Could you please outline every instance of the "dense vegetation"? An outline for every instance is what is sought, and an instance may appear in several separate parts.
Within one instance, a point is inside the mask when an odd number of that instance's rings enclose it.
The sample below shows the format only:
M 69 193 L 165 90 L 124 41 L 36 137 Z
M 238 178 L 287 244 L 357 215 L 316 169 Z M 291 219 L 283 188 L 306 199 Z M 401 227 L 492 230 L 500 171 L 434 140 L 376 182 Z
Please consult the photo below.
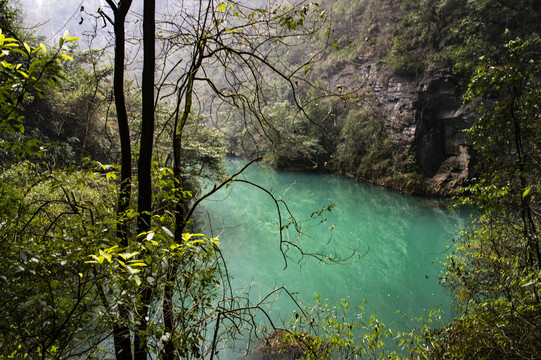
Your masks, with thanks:
M 126 76 L 125 23 L 132 1 L 107 2 L 109 8 L 100 10 L 98 19 L 114 27 L 114 62 L 111 67 L 94 48 L 82 53 L 66 49 L 79 39 L 66 33 L 55 46 L 43 45 L 40 39 L 19 31 L 17 11 L 5 0 L 5 30 L 0 36 L 1 55 L 0 122 L 3 149 L 1 187 L 1 259 L 2 316 L 0 345 L 3 357 L 57 359 L 76 357 L 114 357 L 118 359 L 145 359 L 151 356 L 165 359 L 215 357 L 219 341 L 230 341 L 249 328 L 257 328 L 252 315 L 261 307 L 229 292 L 229 279 L 216 240 L 199 233 L 193 214 L 202 199 L 240 179 L 225 176 L 220 166 L 226 149 L 219 131 L 212 127 L 207 106 L 241 110 L 243 116 L 266 125 L 259 109 L 265 100 L 261 86 L 261 66 L 283 77 L 286 87 L 300 80 L 297 69 L 309 66 L 311 60 L 287 66 L 279 62 L 285 52 L 324 28 L 325 17 L 317 5 L 305 3 L 296 7 L 252 8 L 239 4 L 212 3 L 198 8 L 179 7 L 170 19 L 160 19 L 161 32 L 155 31 L 155 3 L 146 0 L 143 13 L 143 59 L 142 86 L 134 86 L 140 78 Z M 217 181 L 208 193 L 202 194 L 202 183 Z M 156 45 L 164 56 L 156 61 Z M 287 238 L 278 244 L 285 247 Z
M 219 340 L 233 338 L 252 322 L 253 312 L 260 307 L 231 294 L 217 240 L 198 233 L 193 213 L 202 197 L 202 183 L 216 182 L 212 192 L 241 180 L 225 175 L 220 163 L 226 153 L 261 157 L 278 167 L 334 171 L 414 192 L 423 185 L 413 149 L 395 140 L 386 122 L 386 113 L 366 79 L 344 76 L 348 64 L 373 64 L 384 76 L 421 77 L 446 69 L 462 80 L 462 89 L 476 116 L 468 132 L 477 162 L 474 177 L 462 188 L 457 203 L 475 208 L 473 223 L 458 237 L 441 282 L 457 297 L 457 318 L 446 327 L 434 330 L 426 323 L 407 333 L 395 333 L 372 317 L 351 324 L 337 316 L 349 309 L 346 300 L 333 311 L 319 300 L 294 320 L 301 332 L 286 331 L 283 341 L 305 354 L 306 358 L 356 357 L 365 358 L 418 356 L 439 359 L 533 359 L 541 357 L 541 303 L 540 196 L 541 90 L 539 1 L 393 0 L 324 1 L 323 5 L 333 9 L 334 25 L 327 33 L 325 12 L 319 5 L 306 3 L 293 7 L 252 9 L 233 2 L 220 2 L 203 9 L 180 9 L 165 23 L 158 38 L 164 58 L 184 57 L 182 62 L 145 64 L 145 79 L 157 69 L 146 88 L 125 74 L 122 29 L 132 1 L 107 1 L 109 8 L 96 18 L 115 28 L 115 64 L 105 63 L 102 50 L 79 51 L 69 46 L 78 40 L 66 33 L 55 46 L 43 45 L 41 37 L 21 31 L 21 15 L 8 0 L 0 0 L 0 141 L 0 260 L 0 355 L 7 358 L 53 359 L 114 357 L 118 359 L 175 358 L 214 358 Z M 146 21 L 145 44 L 158 43 Z M 394 353 L 382 344 L 395 342 L 407 352 Z M 145 17 L 152 16 L 152 5 L 145 5 Z
M 313 88 L 304 90 L 311 95 L 306 100 L 305 106 L 309 122 L 296 112 L 293 100 L 288 92 L 277 89 L 283 96 L 277 100 L 297 121 L 276 121 L 275 127 L 290 137 L 280 137 L 279 142 L 287 146 L 295 142 L 295 151 L 285 153 L 272 143 L 262 144 L 256 149 L 248 147 L 252 154 L 265 154 L 268 161 L 282 168 L 299 168 L 336 172 L 410 193 L 433 193 L 424 182 L 426 170 L 419 156 L 421 136 L 421 119 L 415 119 L 418 128 L 413 141 L 401 139 L 401 129 L 394 129 L 390 119 L 393 103 L 387 104 L 381 89 L 393 78 L 414 88 L 424 86 L 423 80 L 437 77 L 441 74 L 448 74 L 456 84 L 456 107 L 460 106 L 461 98 L 481 56 L 504 57 L 504 43 L 519 38 L 528 42 L 532 53 L 538 52 L 541 47 L 539 36 L 541 29 L 537 18 L 541 11 L 539 1 L 465 1 L 422 0 L 408 1 L 389 0 L 379 1 L 353 1 L 328 1 L 324 4 L 333 11 L 333 29 L 330 40 L 332 45 L 319 62 L 313 66 L 312 78 L 317 79 Z M 283 119 L 274 105 L 269 105 L 264 112 L 270 120 Z M 227 132 L 233 144 L 242 144 L 244 133 L 240 134 L 233 129 Z M 424 110 L 423 100 L 421 95 L 412 106 L 417 106 L 411 116 L 420 116 Z M 246 148 L 233 145 L 232 152 L 243 153 Z M 318 81 L 328 82 L 332 88 L 317 87 Z M 366 143 L 369 137 L 377 138 L 382 144 Z
M 464 315 L 443 330 L 442 346 L 438 355 L 447 358 L 537 358 L 541 353 L 540 341 L 541 329 L 539 322 L 541 315 L 540 283 L 541 255 L 539 240 L 540 215 L 539 206 L 540 117 L 541 87 L 539 62 L 534 60 L 527 42 L 516 40 L 505 45 L 506 56 L 497 60 L 485 57 L 477 68 L 468 88 L 467 100 L 473 101 L 480 114 L 469 131 L 480 159 L 478 167 L 479 176 L 472 185 L 466 187 L 462 203 L 474 205 L 479 212 L 472 224 L 457 241 L 456 254 L 449 257 L 444 282 L 458 295 L 459 309 Z

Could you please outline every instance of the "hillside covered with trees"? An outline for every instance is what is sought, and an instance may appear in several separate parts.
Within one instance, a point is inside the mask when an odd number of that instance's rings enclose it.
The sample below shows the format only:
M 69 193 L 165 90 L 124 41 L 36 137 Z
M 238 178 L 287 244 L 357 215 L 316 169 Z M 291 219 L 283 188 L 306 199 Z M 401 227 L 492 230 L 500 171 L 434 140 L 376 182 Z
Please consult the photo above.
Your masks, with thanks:
M 456 318 L 437 330 L 428 323 L 399 334 L 372 319 L 361 335 L 351 330 L 361 325 L 342 321 L 334 312 L 320 319 L 296 314 L 297 329 L 284 328 L 282 342 L 312 358 L 538 359 L 541 355 L 540 146 L 541 142 L 540 3 L 534 0 L 507 1 L 425 0 L 373 0 L 278 3 L 231 1 L 188 1 L 161 8 L 154 1 L 108 0 L 100 10 L 81 5 L 74 18 L 95 31 L 84 35 L 65 33 L 48 45 L 46 36 L 28 30 L 16 2 L 0 0 L 0 294 L 0 357 L 28 359 L 105 358 L 128 359 L 215 359 L 218 344 L 251 331 L 263 337 L 252 317 L 264 308 L 232 293 L 218 239 L 200 233 L 195 213 L 203 198 L 243 180 L 242 170 L 229 176 L 222 166 L 226 154 L 260 159 L 280 169 L 335 172 L 413 194 L 455 195 L 455 204 L 474 208 L 471 225 L 457 236 L 445 263 L 441 284 L 456 297 Z M 281 236 L 278 244 L 286 259 L 288 246 L 304 251 Z M 388 345 L 395 344 L 403 351 L 393 352 Z M 321 254 L 305 254 L 323 262 Z M 298 228 L 292 216 L 290 228 Z
M 539 25 L 536 19 L 540 11 L 539 4 L 531 1 L 486 1 L 475 3 L 463 1 L 359 1 L 351 2 L 331 1 L 325 4 L 332 12 L 333 29 L 329 39 L 330 49 L 314 67 L 311 76 L 315 84 L 326 84 L 326 88 L 311 88 L 312 100 L 305 105 L 311 121 L 302 118 L 284 123 L 285 137 L 280 138 L 281 146 L 267 145 L 272 151 L 263 150 L 270 162 L 281 168 L 301 168 L 337 172 L 409 193 L 447 195 L 475 175 L 475 152 L 471 150 L 472 143 L 462 132 L 471 126 L 475 113 L 463 101 L 468 84 L 481 56 L 501 57 L 505 55 L 505 43 L 518 38 L 528 43 L 532 56 L 540 49 Z M 269 118 L 283 118 L 275 104 L 268 108 Z

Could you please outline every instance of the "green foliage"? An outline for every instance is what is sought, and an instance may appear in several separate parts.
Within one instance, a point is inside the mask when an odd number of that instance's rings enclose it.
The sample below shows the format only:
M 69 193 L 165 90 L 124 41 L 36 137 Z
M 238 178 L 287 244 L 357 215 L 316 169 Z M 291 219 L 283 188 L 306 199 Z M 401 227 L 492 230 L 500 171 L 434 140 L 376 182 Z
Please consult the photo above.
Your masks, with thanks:
M 431 49 L 433 43 L 437 35 L 437 28 L 436 19 L 433 11 L 427 11 L 426 6 L 426 1 L 414 1 L 405 3 L 404 15 L 400 24 L 395 31 L 392 43 L 392 49 L 388 57 L 387 61 L 394 71 L 401 74 L 417 75 L 423 72 L 431 55 L 427 53 L 427 49 Z
M 415 168 L 415 164 L 407 148 L 401 149 L 389 136 L 385 124 L 384 116 L 381 109 L 376 105 L 367 104 L 363 108 L 353 109 L 348 112 L 340 134 L 341 141 L 336 151 L 334 167 L 340 171 L 361 179 L 371 181 L 385 181 L 389 185 L 394 182 L 403 184 L 402 191 L 409 191 L 413 188 L 417 187 L 415 178 L 411 174 Z
M 216 308 L 215 300 L 220 282 L 220 272 L 217 260 L 217 239 L 213 238 L 209 239 L 202 234 L 182 233 L 183 242 L 178 243 L 173 240 L 173 233 L 164 225 L 173 223 L 172 214 L 153 216 L 156 226 L 146 233 L 140 234 L 140 241 L 131 245 L 129 249 L 121 248 L 117 245 L 99 250 L 94 254 L 90 254 L 86 263 L 94 265 L 94 269 L 107 281 L 103 286 L 103 290 L 107 295 L 108 303 L 114 306 L 134 305 L 138 308 L 144 308 L 144 299 L 141 295 L 150 287 L 156 295 L 151 301 L 153 308 L 146 320 L 136 315 L 131 319 L 117 317 L 114 311 L 109 310 L 109 318 L 104 321 L 111 326 L 123 322 L 131 331 L 136 331 L 142 321 L 147 321 L 147 328 L 144 335 L 152 345 L 149 350 L 154 356 L 158 356 L 163 349 L 163 343 L 173 342 L 175 351 L 183 357 L 188 356 L 201 347 L 205 340 L 202 336 L 213 319 L 212 315 Z M 163 302 L 174 301 L 174 313 L 170 314 L 175 324 L 172 332 L 168 332 L 162 317 Z M 179 275 L 173 279 L 169 278 L 173 267 L 179 267 Z
M 537 320 L 541 312 L 539 301 L 541 278 L 538 271 L 525 265 L 524 251 L 528 246 L 528 242 L 517 227 L 517 223 L 500 221 L 494 222 L 492 217 L 488 216 L 480 218 L 477 224 L 461 239 L 455 255 L 449 257 L 447 264 L 447 273 L 444 284 L 455 291 L 463 315 L 435 334 L 438 338 L 438 349 L 433 356 L 437 358 L 455 359 L 506 358 L 537 358 L 541 350 L 538 341 L 541 335 Z
M 93 171 L 56 171 L 39 175 L 31 163 L 22 163 L 2 172 L 0 212 L 0 256 L 2 260 L 0 267 L 0 288 L 4 296 L 0 302 L 0 348 L 2 357 L 61 359 L 81 353 L 108 352 L 108 348 L 100 350 L 100 343 L 109 336 L 112 327 L 121 324 L 134 331 L 142 320 L 136 316 L 125 318 L 119 316 L 118 309 L 128 305 L 141 304 L 145 289 L 151 287 L 156 295 L 146 334 L 155 346 L 150 349 L 155 355 L 159 354 L 165 342 L 174 342 L 176 350 L 186 355 L 204 342 L 202 336 L 212 318 L 220 276 L 220 268 L 217 255 L 217 239 L 209 239 L 201 234 L 183 233 L 181 243 L 174 242 L 171 230 L 175 220 L 172 213 L 160 208 L 153 216 L 154 226 L 127 247 L 123 247 L 115 236 L 117 223 L 113 207 L 116 191 L 116 169 L 102 164 Z M 158 202 L 162 202 L 161 195 L 168 195 L 167 202 L 174 202 L 169 191 L 173 179 L 169 170 L 157 167 L 154 175 Z M 167 293 L 173 294 L 175 327 L 173 333 L 167 333 L 159 312 Z M 175 266 L 180 275 L 170 280 L 169 275 Z M 131 210 L 123 215 L 134 220 L 136 213 Z M 182 193 L 175 196 L 186 197 L 190 194 Z
M 35 167 L 28 163 L 22 163 L 3 172 L 0 190 L 2 194 L 0 237 L 1 276 L 0 285 L 3 296 L 1 301 L 0 348 L 3 357 L 61 359 L 80 352 L 98 343 L 104 338 L 102 324 L 98 320 L 101 310 L 96 286 L 101 280 L 85 261 L 89 254 L 106 242 L 112 228 L 109 185 L 105 179 L 92 178 L 92 173 L 83 171 L 71 173 L 59 172 L 37 175 Z
M 449 26 L 449 41 L 448 51 L 452 60 L 455 71 L 461 72 L 474 70 L 478 58 L 484 54 L 490 54 L 495 58 L 499 55 L 505 56 L 500 45 L 503 39 L 512 39 L 517 37 L 536 42 L 535 47 L 539 47 L 541 44 L 538 40 L 541 28 L 537 19 L 541 10 L 539 2 L 525 0 L 513 1 L 508 0 L 502 1 L 484 1 L 476 2 L 466 1 L 449 1 L 442 4 L 443 9 L 455 15 L 453 21 Z
M 538 2 L 526 0 L 514 1 L 508 0 L 502 1 L 490 0 L 478 1 L 456 0 L 415 0 L 405 2 L 404 13 L 401 23 L 396 29 L 392 43 L 392 50 L 385 60 L 398 73 L 417 74 L 430 69 L 451 66 L 456 73 L 470 74 L 474 69 L 478 58 L 484 54 L 492 54 L 496 56 L 502 54 L 499 46 L 503 37 L 509 39 L 520 37 L 535 43 L 535 47 L 541 46 L 539 39 L 540 28 L 537 19 L 541 10 Z
M 457 294 L 459 308 L 463 315 L 442 330 L 440 346 L 436 354 L 439 358 L 459 359 L 498 358 L 538 358 L 541 353 L 539 318 L 541 314 L 541 254 L 539 248 L 539 228 L 541 224 L 539 213 L 539 162 L 541 155 L 539 145 L 541 138 L 539 111 L 541 100 L 539 77 L 539 63 L 531 59 L 527 44 L 515 39 L 505 46 L 506 56 L 495 60 L 483 58 L 469 85 L 467 100 L 472 101 L 479 115 L 468 132 L 473 140 L 474 147 L 480 158 L 476 182 L 464 189 L 464 197 L 459 199 L 460 203 L 475 206 L 478 212 L 471 226 L 457 241 L 456 252 L 446 260 L 447 272 L 443 282 Z
M 281 8 L 279 7 L 273 10 L 273 14 L 281 27 L 286 28 L 292 31 L 305 27 L 305 20 L 308 24 L 307 18 L 312 21 L 318 21 L 323 19 L 325 15 L 325 11 L 321 9 L 318 3 L 314 2 L 312 3 L 306 3 L 302 6 L 295 6 L 289 7 L 285 6 Z
M 320 136 L 316 135 L 317 132 L 323 132 L 323 130 L 310 122 L 300 111 L 296 112 L 292 111 L 293 106 L 287 101 L 284 101 L 275 103 L 264 108 L 263 112 L 272 125 L 272 129 L 269 133 L 269 139 L 266 158 L 267 162 L 271 163 L 279 168 L 294 168 L 296 167 L 309 169 L 318 167 L 318 165 L 323 163 L 322 159 L 326 157 L 325 150 L 321 144 Z
M 434 344 L 432 340 L 432 329 L 435 321 L 440 322 L 441 318 L 438 311 L 431 311 L 426 319 L 418 319 L 416 325 L 412 330 L 404 332 L 395 331 L 384 324 L 374 315 L 368 316 L 364 308 L 365 302 L 357 307 L 350 305 L 350 299 L 344 299 L 335 306 L 329 305 L 318 294 L 314 299 L 314 305 L 300 310 L 293 319 L 282 340 L 281 352 L 286 355 L 299 357 L 301 353 L 304 359 L 346 359 L 350 358 L 367 359 L 396 359 L 427 358 L 430 350 Z
M 349 173 L 361 178 L 367 178 L 372 175 L 376 177 L 381 176 L 387 169 L 391 160 L 392 145 L 390 140 L 388 139 L 387 132 L 384 126 L 384 120 L 377 108 L 369 107 L 364 109 L 355 109 L 348 112 L 340 134 L 342 141 L 339 148 L 337 157 L 338 167 Z
M 541 135 L 539 124 L 540 117 L 539 108 L 541 101 L 539 74 L 540 70 L 539 63 L 532 59 L 528 42 L 524 43 L 518 39 L 506 44 L 507 55 L 503 60 L 493 61 L 483 57 L 469 85 L 466 97 L 467 101 L 476 101 L 475 106 L 480 114 L 468 132 L 472 137 L 474 147 L 483 160 L 479 165 L 479 171 L 486 177 L 492 177 L 499 187 L 509 185 L 512 189 L 514 197 L 521 196 L 527 186 L 534 185 L 539 177 L 539 166 L 540 159 L 539 142 Z M 525 177 L 526 184 L 520 181 L 507 182 L 515 177 Z
M 42 142 L 44 148 L 42 162 L 46 162 L 51 166 L 65 166 L 79 164 L 84 157 L 89 157 L 108 164 L 116 157 L 118 150 L 114 136 L 115 129 L 108 113 L 111 101 L 110 96 L 112 84 L 110 83 L 111 67 L 98 65 L 102 60 L 103 52 L 95 50 L 73 52 L 74 60 L 64 63 L 62 67 L 62 86 L 49 90 L 44 98 L 34 98 L 24 105 L 24 125 L 27 130 L 23 137 L 37 139 Z M 134 100 L 130 100 L 130 113 L 136 112 L 133 105 Z
M 67 31 L 61 39 L 60 37 L 58 49 L 49 52 L 45 45 L 41 44 L 36 47 L 32 47 L 26 43 L 7 37 L 0 32 L 0 67 L 0 140 L 3 148 L 20 156 L 29 155 L 35 155 L 39 153 L 39 142 L 35 139 L 25 139 L 19 141 L 20 135 L 24 133 L 23 117 L 20 113 L 22 105 L 36 95 L 42 99 L 48 90 L 58 87 L 61 83 L 60 74 L 60 64 L 63 59 L 72 59 L 65 53 L 64 44 L 78 39 L 74 37 L 68 37 Z
M 2 29 L 7 36 L 12 37 L 19 35 L 20 31 L 21 17 L 20 8 L 20 4 L 15 4 L 10 0 L 0 0 L 0 29 Z
M 203 186 L 210 181 L 217 182 L 224 178 L 226 174 L 223 164 L 224 158 L 227 152 L 227 145 L 221 132 L 212 128 L 210 124 L 206 124 L 203 118 L 198 121 L 190 121 L 186 126 L 184 130 L 185 134 L 185 138 L 182 151 L 184 155 L 182 159 L 183 179 L 183 190 L 195 193 L 201 193 Z M 167 154 L 167 146 L 157 150 Z
M 361 0 L 353 1 L 339 0 L 337 1 L 328 1 L 327 6 L 332 9 L 334 18 L 341 20 L 334 23 L 332 29 L 332 38 L 336 47 L 340 51 L 333 51 L 325 62 L 328 71 L 332 71 L 337 61 L 350 61 L 355 62 L 366 59 L 372 59 L 377 62 L 389 53 L 396 24 L 400 23 L 403 13 L 403 3 L 392 0 Z

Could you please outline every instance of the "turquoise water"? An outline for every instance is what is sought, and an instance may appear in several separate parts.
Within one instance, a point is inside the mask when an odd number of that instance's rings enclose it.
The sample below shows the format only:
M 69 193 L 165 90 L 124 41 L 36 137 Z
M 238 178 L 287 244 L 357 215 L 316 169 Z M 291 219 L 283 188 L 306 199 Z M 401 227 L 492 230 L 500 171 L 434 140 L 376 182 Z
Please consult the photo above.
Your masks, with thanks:
M 432 199 L 407 196 L 338 176 L 277 171 L 256 164 L 245 170 L 243 178 L 267 189 L 278 199 L 283 199 L 307 235 L 300 238 L 296 244 L 306 251 L 346 258 L 353 253 L 360 256 L 359 260 L 344 264 L 328 264 L 309 256 L 301 257 L 300 252 L 291 247 L 287 253 L 291 259 L 286 264 L 280 250 L 279 226 L 276 205 L 269 195 L 252 185 L 238 182 L 204 202 L 204 218 L 208 219 L 205 230 L 207 234 L 219 235 L 220 245 L 227 263 L 233 287 L 239 293 L 245 292 L 249 286 L 252 298 L 257 301 L 274 288 L 284 286 L 291 292 L 297 292 L 296 300 L 306 305 L 311 304 L 316 293 L 331 304 L 335 304 L 345 297 L 354 305 L 363 303 L 366 313 L 375 315 L 394 329 L 403 330 L 409 327 L 404 316 L 396 316 L 397 311 L 411 319 L 420 316 L 426 317 L 430 309 L 440 307 L 447 313 L 450 300 L 439 284 L 438 279 L 442 268 L 439 261 L 444 259 L 453 234 L 468 220 L 468 214 L 449 210 Z M 296 308 L 293 302 L 283 298 L 269 309 L 271 315 L 278 323 Z M 331 211 L 306 222 L 301 220 L 310 218 L 314 211 L 325 208 L 334 203 Z M 284 238 L 292 241 L 297 237 L 291 226 L 284 233 Z M 290 220 L 283 204 L 281 207 L 283 226 Z M 230 171 L 246 163 L 239 160 L 232 160 Z M 316 226 L 322 219 L 327 219 Z

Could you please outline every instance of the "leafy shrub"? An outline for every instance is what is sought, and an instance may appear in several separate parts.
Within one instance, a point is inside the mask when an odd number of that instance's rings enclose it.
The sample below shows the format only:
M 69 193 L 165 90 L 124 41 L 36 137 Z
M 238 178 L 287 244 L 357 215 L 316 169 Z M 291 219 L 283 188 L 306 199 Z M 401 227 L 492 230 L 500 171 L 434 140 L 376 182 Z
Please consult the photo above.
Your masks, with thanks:
M 3 356 L 12 355 L 33 357 L 59 358 L 75 354 L 97 344 L 102 340 L 105 333 L 96 320 L 100 313 L 99 293 L 96 284 L 100 281 L 90 265 L 85 263 L 91 253 L 108 241 L 113 226 L 111 208 L 107 205 L 114 200 L 109 197 L 113 193 L 106 179 L 92 179 L 92 173 L 81 171 L 68 174 L 57 172 L 41 175 L 36 174 L 35 167 L 28 163 L 21 163 L 2 173 L 0 190 L 2 194 L 0 236 L 1 277 L 0 286 L 3 296 L 1 300 L 0 346 Z
M 504 46 L 505 58 L 483 58 L 470 82 L 467 99 L 473 102 L 479 115 L 468 132 L 472 138 L 474 148 L 482 159 L 477 168 L 479 176 L 474 183 L 463 189 L 464 195 L 459 202 L 474 207 L 479 211 L 471 226 L 457 241 L 455 253 L 448 258 L 444 284 L 456 293 L 461 316 L 441 331 L 440 347 L 435 356 L 448 359 L 477 359 L 481 358 L 530 359 L 539 358 L 541 351 L 541 325 L 541 258 L 539 230 L 541 225 L 539 209 L 540 183 L 539 163 L 541 152 L 538 145 L 541 138 L 539 111 L 541 100 L 539 77 L 540 71 L 539 63 L 532 59 L 527 44 L 515 39 Z

